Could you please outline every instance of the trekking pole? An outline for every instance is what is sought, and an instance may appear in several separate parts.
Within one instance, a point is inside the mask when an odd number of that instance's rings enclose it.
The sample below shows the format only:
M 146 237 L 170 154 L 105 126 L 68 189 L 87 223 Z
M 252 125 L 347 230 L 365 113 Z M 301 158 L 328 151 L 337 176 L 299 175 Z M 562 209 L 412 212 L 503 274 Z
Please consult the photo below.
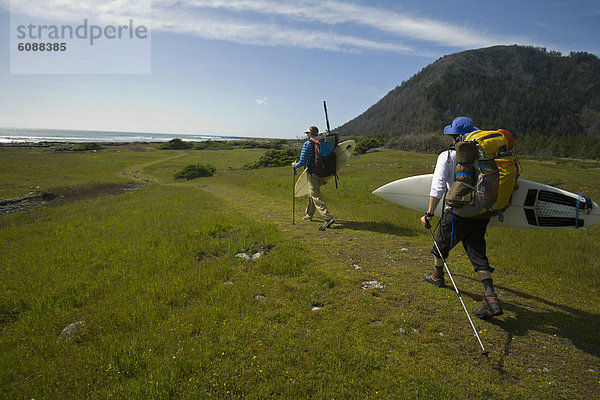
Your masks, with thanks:
M 445 268 L 448 274 L 461 303 L 479 343 L 483 351 L 482 355 L 490 362 L 491 362 L 488 356 L 489 352 L 485 348 L 480 338 L 471 318 L 465 305 L 461 295 L 455 283 L 445 260 L 442 255 L 436 240 L 431 229 L 431 224 L 430 226 L 429 221 L 427 218 L 427 223 L 426 227 L 428 230 L 432 238 L 438 253 L 443 262 Z
M 292 192 L 292 196 L 293 202 L 292 200 L 293 206 L 292 221 L 292 225 L 296 224 L 295 223 L 295 183 L 296 169 L 297 168 L 293 167 L 293 173 Z

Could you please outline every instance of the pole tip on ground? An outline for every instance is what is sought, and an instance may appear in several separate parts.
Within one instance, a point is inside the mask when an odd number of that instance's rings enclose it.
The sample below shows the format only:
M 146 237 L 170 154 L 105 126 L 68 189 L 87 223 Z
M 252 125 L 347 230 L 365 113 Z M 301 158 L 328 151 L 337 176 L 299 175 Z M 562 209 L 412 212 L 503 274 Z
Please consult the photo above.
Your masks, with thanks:
M 482 354 L 487 360 L 490 364 L 491 362 L 491 361 L 489 357 L 489 353 L 488 351 L 484 351 Z

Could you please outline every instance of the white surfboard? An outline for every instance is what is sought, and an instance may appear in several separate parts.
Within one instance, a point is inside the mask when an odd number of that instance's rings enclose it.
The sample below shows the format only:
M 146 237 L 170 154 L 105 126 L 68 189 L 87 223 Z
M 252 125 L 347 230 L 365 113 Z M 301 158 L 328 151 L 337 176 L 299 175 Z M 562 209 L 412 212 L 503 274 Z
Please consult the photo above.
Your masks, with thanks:
M 349 140 L 339 143 L 334 150 L 336 157 L 336 172 L 340 170 L 346 163 L 354 151 L 357 143 L 353 140 Z M 297 181 L 294 188 L 294 193 L 295 197 L 300 197 L 304 196 L 308 194 L 308 180 L 306 170 L 300 176 Z M 320 179 L 325 183 L 332 177 L 325 177 Z
M 551 186 L 532 181 L 518 179 L 518 188 L 511 197 L 511 205 L 504 210 L 502 223 L 496 216 L 491 218 L 490 225 L 515 228 L 534 228 L 538 229 L 593 226 L 600 221 L 600 208 L 597 203 L 576 194 Z M 430 187 L 433 175 L 427 174 L 405 178 L 384 185 L 375 190 L 373 194 L 395 203 L 425 213 L 428 207 Z M 442 201 L 435 211 L 435 216 L 440 216 L 442 209 Z

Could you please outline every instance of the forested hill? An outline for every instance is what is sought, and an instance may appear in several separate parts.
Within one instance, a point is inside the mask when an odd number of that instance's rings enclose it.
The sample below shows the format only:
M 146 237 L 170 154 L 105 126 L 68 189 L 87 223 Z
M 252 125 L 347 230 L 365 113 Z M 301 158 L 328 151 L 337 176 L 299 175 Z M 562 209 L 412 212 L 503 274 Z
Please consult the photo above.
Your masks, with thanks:
M 361 115 L 336 129 L 342 135 L 383 136 L 410 149 L 405 136 L 417 138 L 438 133 L 457 116 L 463 115 L 472 117 L 476 125 L 482 129 L 508 128 L 526 148 L 543 150 L 532 153 L 560 156 L 577 156 L 598 158 L 600 154 L 600 61 L 596 55 L 580 52 L 564 56 L 557 52 L 548 52 L 544 49 L 514 45 L 493 47 L 462 52 L 442 57 L 393 90 Z

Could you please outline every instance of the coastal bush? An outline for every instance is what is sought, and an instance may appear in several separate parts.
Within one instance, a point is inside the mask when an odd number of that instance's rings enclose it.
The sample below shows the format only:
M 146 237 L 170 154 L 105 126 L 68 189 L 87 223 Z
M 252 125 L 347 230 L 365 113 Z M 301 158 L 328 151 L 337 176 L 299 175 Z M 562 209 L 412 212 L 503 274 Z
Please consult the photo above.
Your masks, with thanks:
M 97 143 L 83 143 L 71 149 L 73 151 L 85 151 L 96 150 L 103 149 L 101 145 Z
M 179 138 L 175 138 L 165 143 L 158 146 L 157 145 L 157 149 L 162 150 L 170 150 L 189 149 L 193 147 L 192 143 L 183 141 L 183 140 Z
M 207 149 L 220 150 L 229 150 L 238 148 L 241 149 L 274 149 L 281 150 L 288 144 L 288 140 L 284 139 L 265 139 L 267 140 L 261 139 L 260 141 L 254 140 L 209 140 L 203 141 L 193 146 L 193 150 L 203 150 Z
M 262 143 L 258 141 L 254 140 L 247 140 L 239 143 L 240 148 L 248 149 L 249 148 L 269 148 L 269 147 L 268 143 Z
M 174 175 L 175 179 L 182 179 L 189 180 L 201 177 L 208 177 L 213 176 L 216 171 L 216 167 L 210 164 L 196 164 L 194 165 L 189 165 L 178 171 Z
M 286 139 L 278 139 L 274 140 L 263 140 L 259 141 L 253 140 L 243 141 L 239 142 L 239 147 L 244 149 L 251 148 L 258 148 L 271 149 L 282 150 L 288 142 Z
M 288 142 L 287 140 L 283 139 L 279 139 L 271 142 L 270 143 L 271 148 L 276 149 L 283 149 L 284 147 Z
M 250 163 L 246 164 L 246 169 L 253 169 L 269 167 L 277 167 L 290 165 L 297 157 L 297 153 L 295 149 L 291 147 L 288 147 L 281 150 L 272 150 L 268 151 L 261 156 L 257 161 Z
M 54 150 L 59 151 L 90 151 L 103 149 L 101 145 L 97 143 L 83 143 L 73 147 L 59 147 Z
M 365 137 L 360 139 L 357 143 L 355 150 L 357 153 L 362 154 L 366 153 L 369 150 L 375 148 L 380 147 L 384 145 L 384 140 L 374 137 Z
M 212 140 L 207 140 L 201 142 L 197 144 L 193 147 L 194 150 L 215 149 L 233 149 L 235 145 L 235 141 Z
M 452 142 L 445 135 L 435 134 L 426 134 L 414 135 L 395 136 L 389 139 L 386 144 L 386 148 L 391 149 L 409 151 L 412 149 L 415 151 L 427 153 L 439 153 L 447 149 Z

